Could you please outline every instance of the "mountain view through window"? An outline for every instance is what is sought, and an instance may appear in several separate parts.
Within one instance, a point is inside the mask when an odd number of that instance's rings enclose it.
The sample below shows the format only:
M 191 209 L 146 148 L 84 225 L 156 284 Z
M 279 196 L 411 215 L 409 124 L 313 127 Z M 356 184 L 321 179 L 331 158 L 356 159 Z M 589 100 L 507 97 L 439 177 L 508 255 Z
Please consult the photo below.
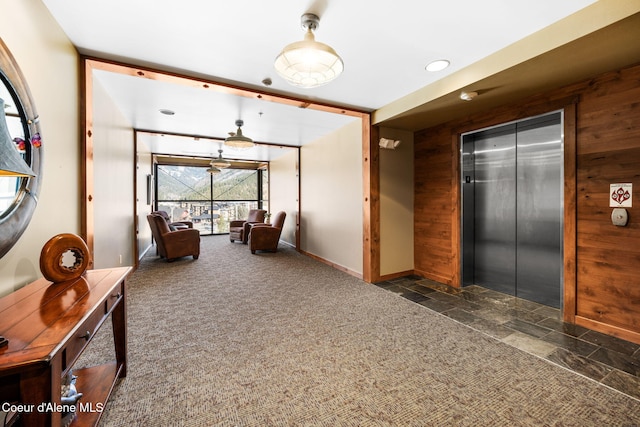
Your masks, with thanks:
M 257 209 L 267 205 L 266 193 L 268 174 L 266 170 L 222 169 L 220 174 L 209 174 L 206 167 L 163 165 L 158 165 L 156 175 L 156 199 L 157 210 L 165 210 L 173 221 L 188 220 L 193 222 L 195 228 L 199 230 L 201 234 L 216 234 L 227 233 L 229 229 L 229 221 L 246 218 L 250 209 Z

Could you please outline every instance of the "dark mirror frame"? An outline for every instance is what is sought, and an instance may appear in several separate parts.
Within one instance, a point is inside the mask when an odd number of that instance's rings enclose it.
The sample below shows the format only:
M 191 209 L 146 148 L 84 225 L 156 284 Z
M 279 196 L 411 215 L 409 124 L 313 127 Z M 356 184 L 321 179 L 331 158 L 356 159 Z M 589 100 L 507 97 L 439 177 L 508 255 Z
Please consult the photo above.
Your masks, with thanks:
M 5 85 L 13 97 L 11 101 L 15 103 L 21 115 L 27 146 L 25 153 L 25 160 L 36 176 L 32 178 L 21 178 L 20 188 L 13 203 L 0 217 L 0 258 L 4 256 L 17 242 L 24 232 L 32 217 L 37 204 L 37 199 L 42 180 L 42 163 L 43 151 L 42 147 L 36 148 L 32 147 L 30 143 L 32 136 L 40 132 L 38 115 L 25 79 L 10 51 L 0 37 L 0 82 Z

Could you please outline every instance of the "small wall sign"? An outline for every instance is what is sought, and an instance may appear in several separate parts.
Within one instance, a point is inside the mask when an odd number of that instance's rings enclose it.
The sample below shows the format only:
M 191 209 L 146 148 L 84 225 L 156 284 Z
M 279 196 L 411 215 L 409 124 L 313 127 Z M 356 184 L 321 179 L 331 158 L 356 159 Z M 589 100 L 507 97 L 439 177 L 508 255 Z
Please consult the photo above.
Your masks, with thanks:
M 619 183 L 617 184 L 610 184 L 610 207 L 616 208 L 623 207 L 632 207 L 632 183 Z

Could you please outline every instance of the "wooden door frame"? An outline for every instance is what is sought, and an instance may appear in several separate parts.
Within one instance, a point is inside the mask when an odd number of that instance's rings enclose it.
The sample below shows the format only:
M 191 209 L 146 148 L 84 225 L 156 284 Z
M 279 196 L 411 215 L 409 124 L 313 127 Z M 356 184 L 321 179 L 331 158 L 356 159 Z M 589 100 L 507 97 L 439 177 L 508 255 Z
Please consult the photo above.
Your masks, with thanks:
M 99 70 L 202 89 L 211 90 L 248 98 L 258 98 L 265 101 L 359 118 L 362 123 L 363 175 L 363 279 L 368 282 L 376 281 L 380 276 L 379 207 L 379 183 L 377 138 L 373 138 L 375 131 L 372 131 L 370 112 L 322 102 L 265 92 L 229 84 L 151 68 L 86 56 L 81 56 L 82 80 L 81 109 L 81 133 L 82 137 L 81 150 L 82 178 L 81 233 L 92 255 L 94 253 L 95 233 L 93 196 L 94 198 L 93 121 L 93 70 Z M 300 250 L 299 232 L 301 197 L 298 197 L 298 208 L 296 249 Z M 133 216 L 137 217 L 135 202 Z M 137 258 L 137 251 L 134 247 L 133 255 Z
M 576 312 L 577 276 L 577 170 L 576 152 L 577 142 L 577 109 L 578 97 L 562 100 L 552 105 L 545 105 L 529 109 L 526 116 L 516 117 L 514 121 L 554 111 L 562 111 L 564 139 L 563 166 L 563 261 L 562 306 L 563 321 L 570 323 L 575 323 Z M 462 288 L 461 269 L 462 271 L 461 240 L 462 213 L 461 186 L 461 135 L 473 129 L 462 130 L 458 128 L 452 135 L 451 141 L 452 151 L 452 197 L 452 254 L 452 286 Z M 492 123 L 486 126 L 493 126 L 500 123 Z

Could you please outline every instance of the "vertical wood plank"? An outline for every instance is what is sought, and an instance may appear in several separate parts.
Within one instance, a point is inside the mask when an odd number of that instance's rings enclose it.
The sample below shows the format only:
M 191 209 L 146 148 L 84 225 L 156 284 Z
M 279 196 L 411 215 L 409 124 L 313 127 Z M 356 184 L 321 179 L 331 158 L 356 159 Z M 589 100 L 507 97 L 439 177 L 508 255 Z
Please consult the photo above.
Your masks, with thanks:
M 88 268 L 92 270 L 94 263 L 94 240 L 95 236 L 94 219 L 94 205 L 93 201 L 94 187 L 94 170 L 93 155 L 94 151 L 93 142 L 93 68 L 90 61 L 83 59 L 83 71 L 81 75 L 83 79 L 81 98 L 82 118 L 82 130 L 81 153 L 82 159 L 81 164 L 82 196 L 81 234 L 86 243 L 91 255 L 91 260 Z
M 461 274 L 461 213 L 462 212 L 461 199 L 461 134 L 454 133 L 451 137 L 452 162 L 451 163 L 452 174 L 451 179 L 451 204 L 452 208 L 451 215 L 451 252 L 452 250 L 451 259 L 452 270 L 451 281 L 451 286 L 458 288 L 462 287 Z
M 363 170 L 363 263 L 363 280 L 367 282 L 372 283 L 380 280 L 380 198 L 379 153 L 377 142 L 379 138 L 379 129 L 375 126 L 371 127 L 370 116 L 362 119 L 362 148 Z
M 454 153 L 452 140 L 456 132 L 447 126 L 441 126 L 416 133 L 414 139 L 415 161 L 414 232 L 414 267 L 415 273 L 430 279 L 453 286 L 456 267 L 454 256 L 457 239 L 455 235 L 460 230 L 455 230 L 458 219 L 454 217 L 458 214 L 454 183 L 456 179 L 457 157 Z
M 640 105 L 637 100 L 640 96 L 640 66 L 634 66 L 600 75 L 590 80 L 582 93 L 577 112 L 577 149 L 576 153 L 577 171 L 577 207 L 576 282 L 577 286 L 575 315 L 577 323 L 632 341 L 637 341 L 640 334 L 640 289 L 637 285 L 638 265 L 640 258 L 640 224 L 635 206 L 628 208 L 630 220 L 625 227 L 614 226 L 611 221 L 612 210 L 609 206 L 609 185 L 616 183 L 632 183 L 636 193 L 640 183 L 638 165 L 640 161 Z
M 576 267 L 577 207 L 576 153 L 577 145 L 576 135 L 577 115 L 577 104 L 571 104 L 564 108 L 564 201 L 563 220 L 564 224 L 563 233 L 563 316 L 564 322 L 575 323 L 577 286 L 576 279 Z

